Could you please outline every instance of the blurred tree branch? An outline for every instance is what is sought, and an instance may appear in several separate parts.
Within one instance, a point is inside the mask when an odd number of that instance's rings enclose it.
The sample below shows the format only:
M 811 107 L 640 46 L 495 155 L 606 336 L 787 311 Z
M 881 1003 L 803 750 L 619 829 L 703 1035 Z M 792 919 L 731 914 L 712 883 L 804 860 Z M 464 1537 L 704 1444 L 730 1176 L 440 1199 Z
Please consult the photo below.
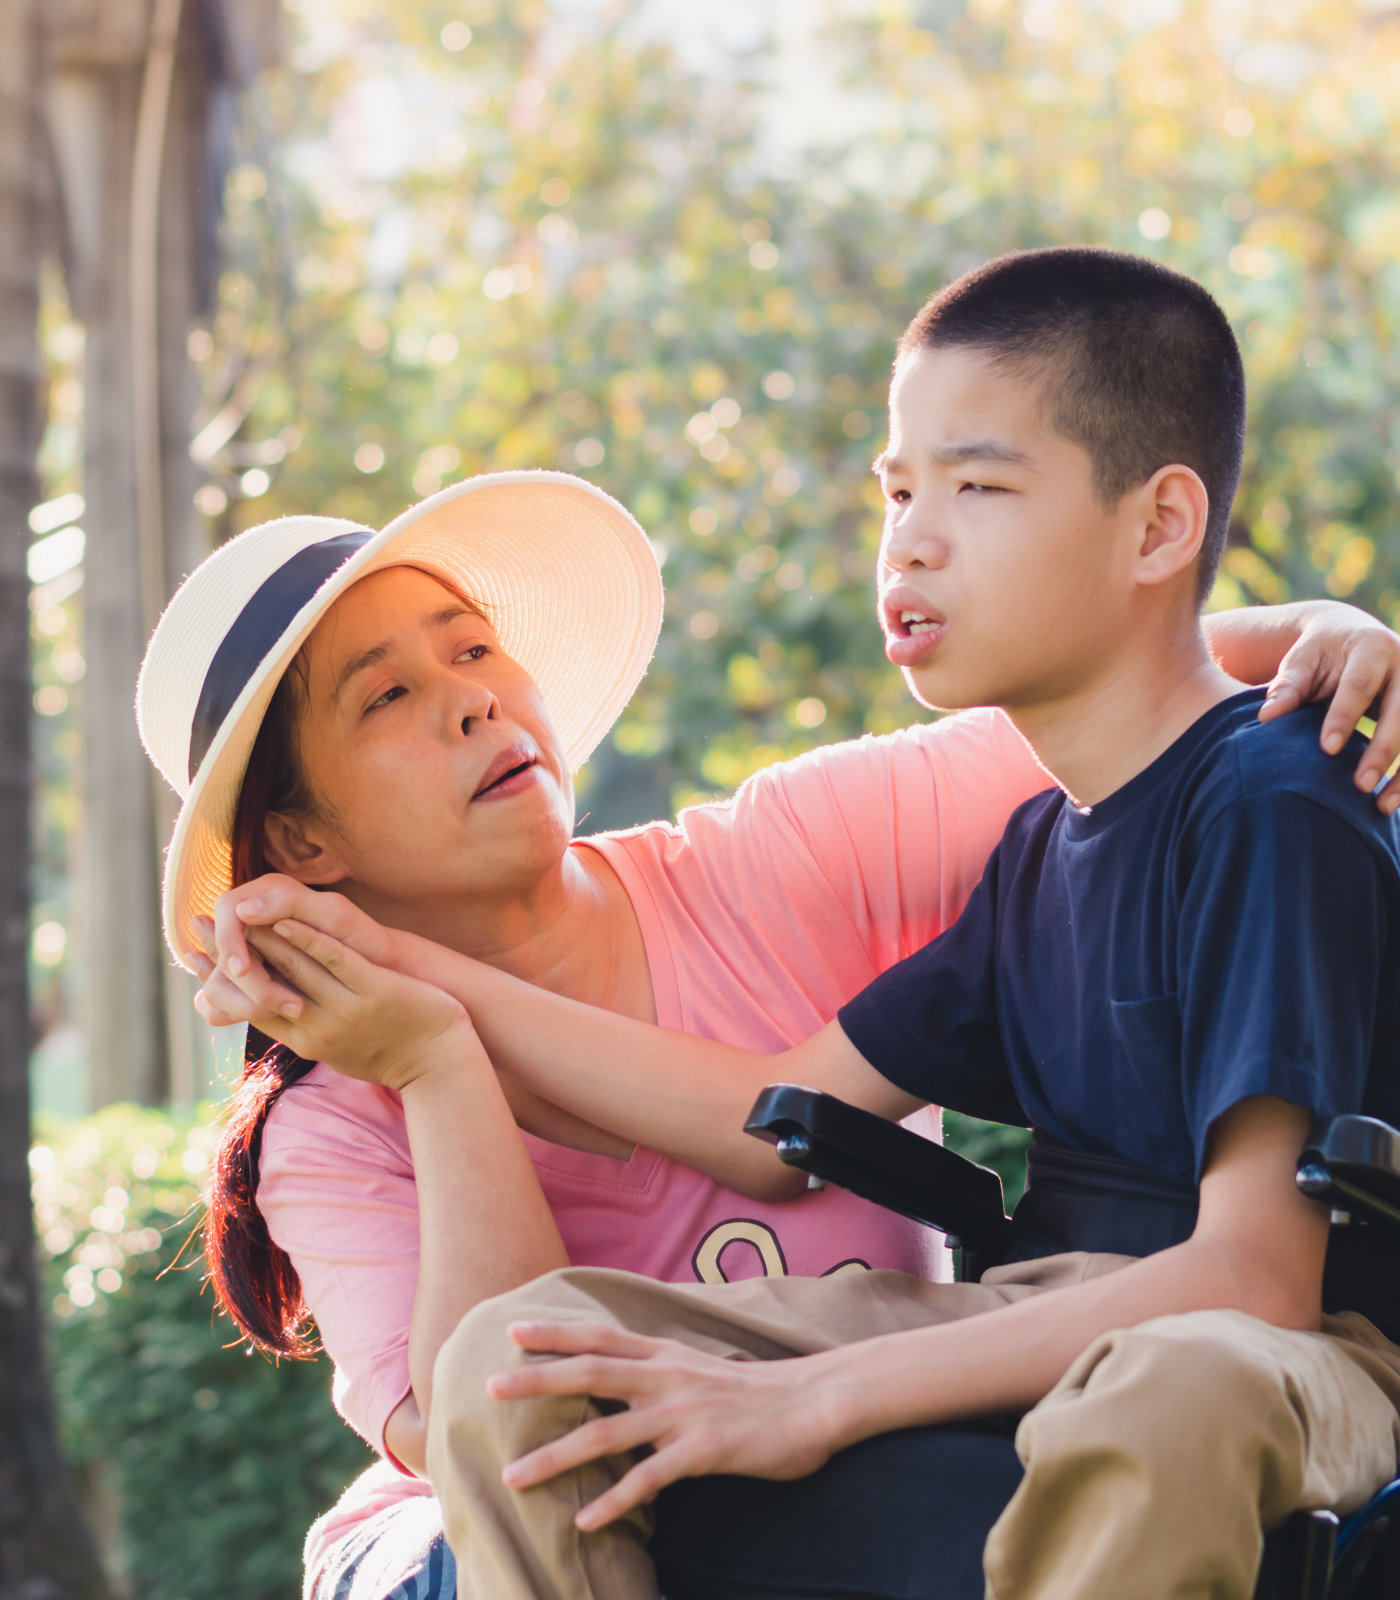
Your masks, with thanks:
M 36 458 L 42 420 L 37 332 L 41 241 L 41 186 L 45 163 L 39 115 L 39 0 L 9 0 L 0 10 L 0 836 L 8 842 L 0 863 L 0 1600 L 99 1600 L 108 1593 L 76 1504 L 56 1443 L 41 1336 L 28 1165 L 30 1027 L 27 978 L 30 787 L 29 721 L 30 717 L 29 620 L 26 545 L 27 513 L 38 497 Z

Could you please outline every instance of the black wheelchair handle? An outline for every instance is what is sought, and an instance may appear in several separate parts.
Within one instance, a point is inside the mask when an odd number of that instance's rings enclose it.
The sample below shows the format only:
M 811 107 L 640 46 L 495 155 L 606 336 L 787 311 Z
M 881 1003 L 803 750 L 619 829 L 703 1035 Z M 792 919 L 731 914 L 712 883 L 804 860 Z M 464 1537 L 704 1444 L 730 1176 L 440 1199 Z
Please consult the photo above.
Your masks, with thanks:
M 781 1159 L 788 1164 L 941 1231 L 974 1252 L 993 1249 L 1008 1227 L 1000 1176 L 892 1122 L 819 1091 L 797 1085 L 776 1084 L 761 1091 L 746 1121 L 745 1132 L 774 1144 Z
M 1300 1158 L 1295 1179 L 1301 1192 L 1341 1213 L 1392 1229 L 1400 1230 L 1400 1132 L 1379 1119 L 1358 1115 L 1343 1115 L 1315 1120 Z

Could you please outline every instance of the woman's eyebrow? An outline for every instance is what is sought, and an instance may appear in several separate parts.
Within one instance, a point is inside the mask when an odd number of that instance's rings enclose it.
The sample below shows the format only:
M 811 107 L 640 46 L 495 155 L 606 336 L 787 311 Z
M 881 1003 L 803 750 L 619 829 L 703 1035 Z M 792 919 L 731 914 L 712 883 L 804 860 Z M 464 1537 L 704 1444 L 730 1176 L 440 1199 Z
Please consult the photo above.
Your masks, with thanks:
M 461 603 L 457 603 L 433 613 L 425 619 L 429 626 L 444 626 L 464 616 L 473 616 L 485 621 L 481 613 L 474 608 Z
M 383 641 L 350 658 L 344 665 L 337 677 L 331 695 L 332 707 L 337 703 L 343 691 L 352 678 L 365 669 L 376 664 L 388 654 L 391 646 L 389 641 Z
M 392 640 L 385 640 L 372 646 L 350 658 L 343 666 L 336 679 L 331 696 L 331 702 L 334 707 L 349 681 L 360 672 L 382 661 L 392 648 Z M 423 620 L 427 626 L 436 628 L 446 626 L 463 617 L 475 617 L 485 620 L 481 613 L 463 604 L 455 604 L 430 614 Z

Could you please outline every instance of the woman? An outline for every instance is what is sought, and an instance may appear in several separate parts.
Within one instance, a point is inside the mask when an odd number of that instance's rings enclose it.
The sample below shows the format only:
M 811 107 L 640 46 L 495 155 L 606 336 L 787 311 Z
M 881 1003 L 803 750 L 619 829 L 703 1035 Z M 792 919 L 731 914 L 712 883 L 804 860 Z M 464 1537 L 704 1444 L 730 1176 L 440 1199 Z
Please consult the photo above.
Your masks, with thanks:
M 249 530 L 190 577 L 154 637 L 139 693 L 143 733 L 157 763 L 187 796 L 168 859 L 165 910 L 171 944 L 206 980 L 209 1019 L 252 1018 L 308 1055 L 327 1055 L 293 1014 L 270 1018 L 233 986 L 260 993 L 258 967 L 224 937 L 224 974 L 199 955 L 220 892 L 270 869 L 337 890 L 386 928 L 406 930 L 573 998 L 755 1048 L 777 1049 L 806 1035 L 875 975 L 955 917 L 1011 810 L 1045 780 L 1003 720 L 980 713 L 816 753 L 756 778 L 729 804 L 690 811 L 680 824 L 573 843 L 570 774 L 604 733 L 645 668 L 659 619 L 659 582 L 640 529 L 592 487 L 554 474 L 504 474 L 444 490 L 376 535 L 310 518 Z M 225 1305 L 264 1348 L 293 1351 L 308 1308 L 337 1365 L 336 1404 L 388 1459 L 419 1470 L 434 1351 L 474 1301 L 571 1259 L 685 1280 L 891 1267 L 932 1275 L 942 1268 L 927 1233 L 833 1190 L 794 1206 L 759 1147 L 708 1176 L 619 1141 L 531 1097 L 493 1070 L 462 1015 L 436 988 L 385 972 L 329 1058 L 354 1078 L 281 1051 L 249 1074 L 234 1106 L 210 1204 L 210 1263 Z M 309 1583 L 321 1594 L 452 1590 L 423 1483 L 385 1468 L 342 1502 L 309 1548 Z M 1237 677 L 1265 678 L 1292 645 L 1312 688 L 1335 688 L 1348 658 L 1347 692 L 1359 710 L 1395 668 L 1400 640 L 1336 607 L 1218 620 L 1215 643 Z M 448 1091 L 403 1082 L 401 1098 L 371 1082 L 387 1058 L 444 1050 L 458 1063 Z M 254 947 L 275 961 L 277 935 L 263 930 Z

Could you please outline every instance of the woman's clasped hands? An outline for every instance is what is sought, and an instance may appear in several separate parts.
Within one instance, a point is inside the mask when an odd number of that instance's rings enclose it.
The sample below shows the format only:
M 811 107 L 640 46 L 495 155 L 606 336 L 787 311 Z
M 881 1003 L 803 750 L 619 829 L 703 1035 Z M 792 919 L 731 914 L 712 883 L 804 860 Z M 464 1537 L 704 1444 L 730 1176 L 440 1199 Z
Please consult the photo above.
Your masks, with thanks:
M 460 1002 L 439 988 L 394 969 L 395 936 L 341 895 L 313 890 L 281 875 L 268 875 L 221 895 L 212 918 L 196 919 L 204 949 L 187 952 L 186 961 L 203 983 L 194 1003 L 203 1018 L 213 1027 L 248 1023 L 305 1059 L 325 1062 L 341 1073 L 401 1091 L 429 1071 L 482 1050 L 470 1020 Z

